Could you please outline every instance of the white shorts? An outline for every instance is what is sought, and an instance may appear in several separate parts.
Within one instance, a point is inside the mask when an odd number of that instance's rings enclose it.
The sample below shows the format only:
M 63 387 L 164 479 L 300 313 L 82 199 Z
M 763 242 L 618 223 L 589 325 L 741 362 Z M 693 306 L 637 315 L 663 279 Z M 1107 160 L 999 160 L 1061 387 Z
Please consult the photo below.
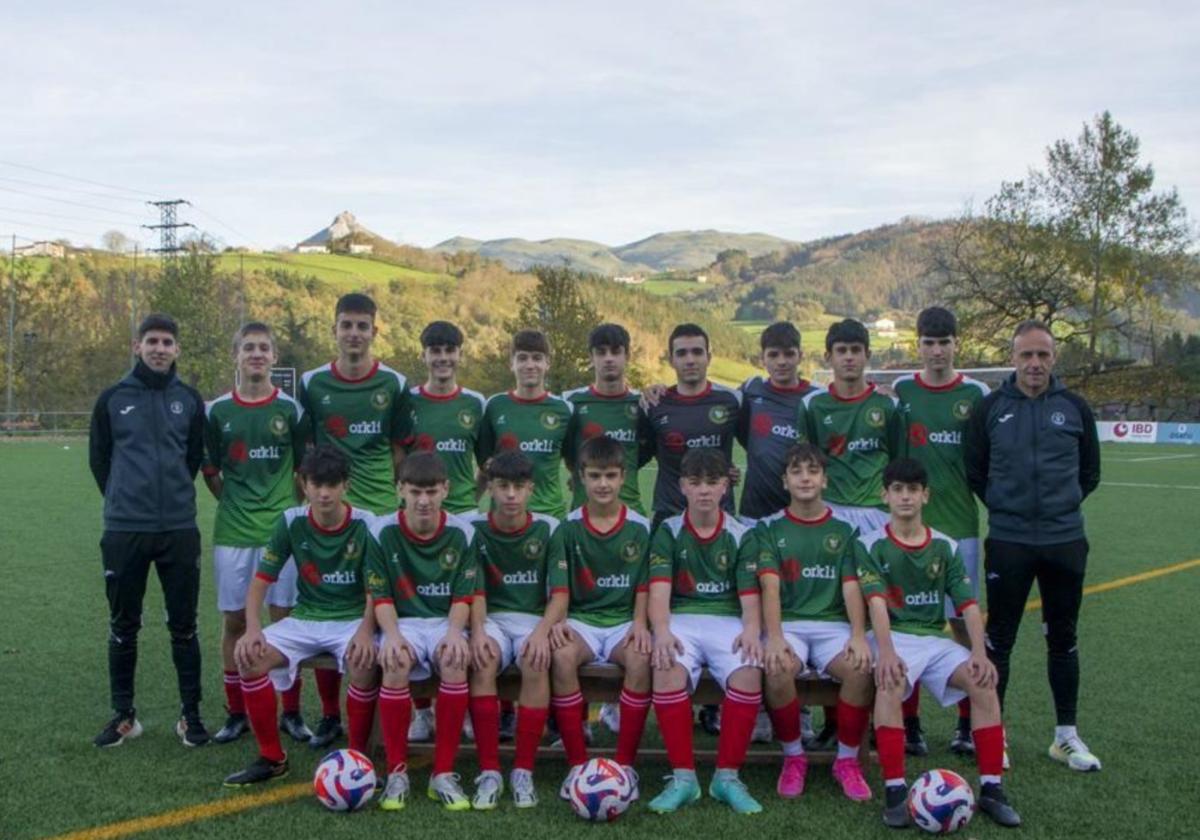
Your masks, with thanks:
M 509 612 L 488 613 L 485 627 L 487 633 L 499 646 L 501 653 L 501 671 L 517 660 L 526 641 L 541 620 L 541 616 L 527 613 Z
M 689 675 L 690 691 L 694 691 L 700 678 L 702 668 L 706 666 L 712 676 L 724 690 L 728 679 L 733 672 L 747 665 L 741 660 L 741 654 L 732 652 L 733 640 L 744 630 L 740 617 L 686 614 L 672 614 L 670 618 L 670 631 L 680 642 L 684 649 L 682 654 L 676 654 L 677 664 L 681 665 Z
M 964 563 L 965 571 L 972 588 L 972 597 L 978 600 L 980 592 L 979 561 L 980 556 L 981 540 L 977 537 L 956 540 Z M 957 611 L 952 601 L 947 598 L 945 602 L 946 618 L 952 618 L 957 616 Z
M 632 622 L 626 622 L 610 627 L 591 625 L 577 619 L 569 618 L 565 620 L 570 629 L 581 638 L 593 654 L 593 659 L 603 662 L 611 662 L 611 655 L 622 643 L 628 634 Z
M 851 524 L 858 529 L 859 533 L 864 535 L 883 528 L 891 520 L 888 511 L 872 507 L 849 506 L 827 503 L 836 517 Z
M 829 664 L 842 653 L 851 635 L 850 625 L 844 622 L 813 620 L 782 621 L 782 630 L 784 638 L 807 669 L 811 669 L 823 677 L 828 677 L 827 669 Z
M 449 628 L 448 618 L 442 617 L 424 618 L 408 617 L 398 618 L 398 631 L 413 650 L 416 657 L 409 679 L 413 681 L 428 679 L 436 669 L 435 653 L 438 645 L 442 642 Z M 497 640 L 502 634 L 490 617 L 485 620 L 485 631 L 489 637 Z M 382 634 L 376 634 L 376 646 L 382 645 Z M 469 628 L 464 628 L 463 632 L 465 637 L 469 638 Z
M 304 659 L 324 653 L 333 655 L 340 673 L 345 671 L 344 661 L 346 650 L 352 638 L 359 628 L 362 619 L 331 621 L 302 620 L 290 616 L 266 627 L 263 631 L 266 641 L 287 659 L 287 665 L 270 671 L 270 677 L 277 690 L 286 690 L 294 684 L 300 663 Z
M 217 545 L 213 549 L 214 569 L 218 608 L 223 612 L 235 612 L 245 609 L 246 597 L 250 582 L 256 571 L 264 549 L 260 547 L 234 547 Z M 297 565 L 289 558 L 275 582 L 269 586 L 265 602 L 272 606 L 288 608 L 294 607 L 297 599 Z
M 892 642 L 898 656 L 906 666 L 908 687 L 905 698 L 910 695 L 918 683 L 923 687 L 943 706 L 953 705 L 968 696 L 965 692 L 950 685 L 949 681 L 957 668 L 969 660 L 970 654 L 968 650 L 951 639 L 940 636 L 924 636 L 898 632 L 892 632 Z M 868 636 L 876 656 L 878 652 L 873 633 Z

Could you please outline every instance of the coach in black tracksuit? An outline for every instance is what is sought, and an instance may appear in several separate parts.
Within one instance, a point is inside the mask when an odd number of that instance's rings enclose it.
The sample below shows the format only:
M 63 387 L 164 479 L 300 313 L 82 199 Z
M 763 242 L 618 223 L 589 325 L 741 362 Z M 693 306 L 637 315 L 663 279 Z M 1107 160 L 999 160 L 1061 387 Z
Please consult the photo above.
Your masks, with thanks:
M 1088 552 L 1080 503 L 1098 486 L 1100 478 L 1100 450 L 1094 417 L 1087 403 L 1053 376 L 1054 339 L 1044 324 L 1032 321 L 1019 324 L 1013 339 L 1013 362 L 1016 372 L 1002 386 L 985 398 L 971 416 L 965 440 L 965 466 L 970 487 L 988 509 L 988 536 L 985 542 L 985 571 L 988 612 L 986 634 L 989 655 L 999 674 L 998 693 L 1003 703 L 1008 680 L 1010 655 L 1034 580 L 1039 584 L 1048 655 L 1048 674 L 1058 721 L 1050 755 L 1076 770 L 1099 770 L 1100 764 L 1075 733 L 1079 677 L 1079 663 L 1076 633 Z
M 183 710 L 176 732 L 188 747 L 207 743 L 208 736 L 199 717 L 201 659 L 196 620 L 200 573 L 200 535 L 197 527 L 194 480 L 203 458 L 204 403 L 199 393 L 176 377 L 175 360 L 179 352 L 177 324 L 167 315 L 150 315 L 140 324 L 136 366 L 122 380 L 101 394 L 92 413 L 90 432 L 90 467 L 104 499 L 104 530 L 100 545 L 110 617 L 108 652 L 111 701 L 115 716 L 95 740 L 96 746 L 115 746 L 142 733 L 134 711 L 134 682 L 144 594 L 151 565 L 155 566 L 164 595 L 173 658 Z

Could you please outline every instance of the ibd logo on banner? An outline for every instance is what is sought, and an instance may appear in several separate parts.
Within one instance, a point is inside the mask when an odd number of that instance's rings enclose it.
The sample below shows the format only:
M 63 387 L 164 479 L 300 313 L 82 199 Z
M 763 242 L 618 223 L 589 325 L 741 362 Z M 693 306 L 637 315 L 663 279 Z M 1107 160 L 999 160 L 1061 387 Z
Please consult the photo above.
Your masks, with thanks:
M 1155 443 L 1157 438 L 1159 424 L 1155 422 L 1126 421 L 1113 422 L 1112 430 L 1113 440 L 1120 442 L 1143 443 Z

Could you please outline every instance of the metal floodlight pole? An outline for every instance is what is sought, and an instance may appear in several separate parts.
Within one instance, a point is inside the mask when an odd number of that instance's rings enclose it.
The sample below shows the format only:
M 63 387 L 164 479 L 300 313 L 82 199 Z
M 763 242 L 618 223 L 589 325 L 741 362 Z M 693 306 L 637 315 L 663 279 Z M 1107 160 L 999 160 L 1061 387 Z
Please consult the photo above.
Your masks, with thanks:
M 14 415 L 13 372 L 14 360 L 16 298 L 15 268 L 16 256 L 16 235 L 14 234 L 11 241 L 9 283 L 8 341 L 6 360 L 6 417 L 9 424 L 13 423 Z

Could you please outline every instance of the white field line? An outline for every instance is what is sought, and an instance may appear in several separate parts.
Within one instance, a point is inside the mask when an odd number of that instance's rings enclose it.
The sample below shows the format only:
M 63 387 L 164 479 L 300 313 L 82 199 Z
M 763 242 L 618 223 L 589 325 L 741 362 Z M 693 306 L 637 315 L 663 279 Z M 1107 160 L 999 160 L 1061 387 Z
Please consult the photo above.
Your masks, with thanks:
M 1158 461 L 1165 461 L 1196 458 L 1200 456 L 1195 454 L 1183 454 L 1179 455 L 1173 455 L 1155 456 L 1131 458 L 1113 458 L 1101 459 L 1105 462 L 1112 463 L 1136 463 Z
M 1200 485 L 1175 485 L 1144 483 L 1116 482 L 1106 482 L 1101 482 L 1101 486 L 1158 489 L 1200 490 Z

